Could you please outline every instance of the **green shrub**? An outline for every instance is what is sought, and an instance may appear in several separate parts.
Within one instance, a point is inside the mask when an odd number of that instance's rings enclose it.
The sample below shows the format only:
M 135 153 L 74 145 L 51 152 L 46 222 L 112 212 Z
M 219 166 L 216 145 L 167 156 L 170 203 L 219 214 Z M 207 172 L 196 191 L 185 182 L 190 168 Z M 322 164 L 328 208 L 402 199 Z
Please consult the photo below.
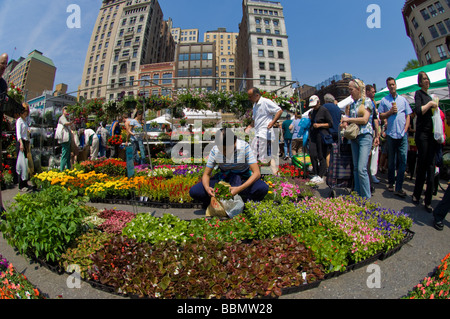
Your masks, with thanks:
M 68 191 L 59 187 L 51 187 L 41 192 L 29 194 L 20 194 L 15 197 L 15 202 L 10 207 L 7 214 L 4 215 L 6 219 L 0 226 L 3 236 L 9 244 L 17 248 L 21 254 L 33 254 L 36 258 L 54 262 L 58 260 L 61 254 L 65 252 L 70 243 L 85 231 L 83 220 L 88 214 L 84 204 L 83 198 L 79 198 L 76 193 Z

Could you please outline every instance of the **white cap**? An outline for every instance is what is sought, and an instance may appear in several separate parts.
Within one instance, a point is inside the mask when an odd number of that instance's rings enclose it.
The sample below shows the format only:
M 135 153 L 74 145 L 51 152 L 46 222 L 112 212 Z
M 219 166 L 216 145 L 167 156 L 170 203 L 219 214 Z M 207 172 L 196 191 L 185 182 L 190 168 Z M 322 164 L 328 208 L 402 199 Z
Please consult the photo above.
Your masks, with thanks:
M 315 107 L 318 103 L 319 105 L 320 100 L 318 96 L 314 95 L 309 99 L 309 107 Z

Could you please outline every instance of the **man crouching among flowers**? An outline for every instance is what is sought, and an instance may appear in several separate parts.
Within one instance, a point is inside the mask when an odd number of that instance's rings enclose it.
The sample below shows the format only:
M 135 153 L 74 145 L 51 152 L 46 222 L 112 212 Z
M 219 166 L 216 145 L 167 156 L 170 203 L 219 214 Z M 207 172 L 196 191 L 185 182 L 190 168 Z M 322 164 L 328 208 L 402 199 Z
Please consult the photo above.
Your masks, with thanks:
M 269 189 L 267 184 L 261 180 L 261 173 L 259 167 L 249 144 L 242 140 L 238 139 L 231 129 L 222 129 L 216 133 L 215 144 L 210 153 L 201 182 L 191 188 L 190 195 L 193 199 L 203 203 L 202 208 L 207 209 L 211 202 L 211 198 L 215 197 L 215 185 L 222 181 L 231 185 L 230 191 L 232 196 L 240 195 L 244 201 L 262 201 L 267 194 Z M 212 173 L 217 164 L 220 172 L 212 178 Z

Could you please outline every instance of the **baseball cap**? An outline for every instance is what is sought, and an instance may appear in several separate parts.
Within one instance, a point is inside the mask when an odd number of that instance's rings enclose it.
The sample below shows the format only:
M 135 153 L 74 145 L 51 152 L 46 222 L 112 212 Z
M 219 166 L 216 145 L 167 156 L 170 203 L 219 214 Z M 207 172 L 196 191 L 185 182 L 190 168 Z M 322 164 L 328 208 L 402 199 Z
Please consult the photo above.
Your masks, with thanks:
M 320 101 L 319 97 L 315 95 L 314 95 L 310 98 L 309 103 L 309 107 L 315 107 Z

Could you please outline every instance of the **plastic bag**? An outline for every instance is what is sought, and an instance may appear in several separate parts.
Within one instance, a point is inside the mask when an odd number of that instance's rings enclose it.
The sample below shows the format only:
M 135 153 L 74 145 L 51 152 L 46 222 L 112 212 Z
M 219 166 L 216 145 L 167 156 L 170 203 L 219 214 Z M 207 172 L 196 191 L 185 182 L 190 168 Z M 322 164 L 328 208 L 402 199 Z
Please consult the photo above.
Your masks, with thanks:
M 19 151 L 18 158 L 17 156 L 16 171 L 17 173 L 23 182 L 28 180 L 28 159 L 27 159 L 22 151 Z
M 238 195 L 236 195 L 233 200 L 222 201 L 221 203 L 225 211 L 229 218 L 233 218 L 243 213 L 245 204 L 244 203 L 243 199 Z
M 58 123 L 57 128 L 55 134 L 55 139 L 60 143 L 62 142 L 63 136 L 63 125 Z
M 238 195 L 236 195 L 233 200 L 219 201 L 215 198 L 211 198 L 211 203 L 206 212 L 206 217 L 216 217 L 223 218 L 228 217 L 231 219 L 241 214 L 244 210 L 245 205 L 243 199 Z
M 377 145 L 372 151 L 371 161 L 370 166 L 370 172 L 372 176 L 375 176 L 378 172 L 378 168 L 379 152 L 379 148 Z
M 441 116 L 441 112 L 439 108 L 437 108 L 434 112 L 432 119 L 433 119 L 434 135 L 435 140 L 440 144 L 444 144 L 445 142 L 443 125 Z

